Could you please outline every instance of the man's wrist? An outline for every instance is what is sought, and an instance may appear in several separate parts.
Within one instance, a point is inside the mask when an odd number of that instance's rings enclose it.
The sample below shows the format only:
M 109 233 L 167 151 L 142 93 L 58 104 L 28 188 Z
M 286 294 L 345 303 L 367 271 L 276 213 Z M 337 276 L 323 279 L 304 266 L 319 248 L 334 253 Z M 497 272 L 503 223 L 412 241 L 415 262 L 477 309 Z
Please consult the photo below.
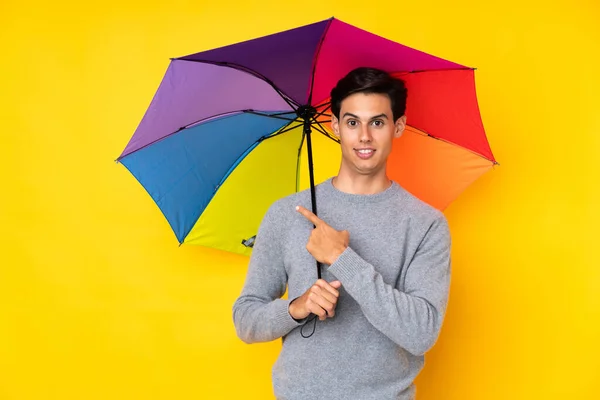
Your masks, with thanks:
M 296 298 L 289 303 L 288 308 L 288 312 L 291 318 L 298 322 L 300 322 L 305 318 L 297 318 L 293 315 L 296 314 L 292 311 L 292 307 L 296 312 L 296 304 L 293 303 L 298 299 Z
M 343 245 L 345 246 L 341 247 L 334 252 L 330 257 L 330 258 L 327 263 L 328 265 L 332 265 L 339 257 L 348 247 L 347 245 Z

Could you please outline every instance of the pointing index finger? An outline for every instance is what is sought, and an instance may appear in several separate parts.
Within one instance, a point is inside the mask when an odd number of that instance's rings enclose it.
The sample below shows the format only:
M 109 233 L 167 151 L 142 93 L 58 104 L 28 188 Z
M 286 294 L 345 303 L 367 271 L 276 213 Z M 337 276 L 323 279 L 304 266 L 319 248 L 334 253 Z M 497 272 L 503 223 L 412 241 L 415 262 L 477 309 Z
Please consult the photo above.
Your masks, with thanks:
M 305 208 L 301 206 L 296 206 L 296 210 L 300 213 L 316 226 L 318 226 L 322 221 L 313 213 Z

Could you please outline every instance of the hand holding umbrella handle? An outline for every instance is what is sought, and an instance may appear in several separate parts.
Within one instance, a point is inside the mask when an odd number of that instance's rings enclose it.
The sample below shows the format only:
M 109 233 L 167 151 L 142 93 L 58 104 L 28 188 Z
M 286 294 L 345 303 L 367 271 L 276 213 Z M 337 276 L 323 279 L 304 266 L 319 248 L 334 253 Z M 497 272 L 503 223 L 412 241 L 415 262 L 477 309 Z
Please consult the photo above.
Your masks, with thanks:
M 335 316 L 335 310 L 339 296 L 338 290 L 341 286 L 341 281 L 334 281 L 329 283 L 322 279 L 318 279 L 304 294 L 290 302 L 289 312 L 292 317 L 297 320 L 302 320 L 308 317 L 311 313 L 317 316 L 322 321 L 327 318 L 331 318 Z

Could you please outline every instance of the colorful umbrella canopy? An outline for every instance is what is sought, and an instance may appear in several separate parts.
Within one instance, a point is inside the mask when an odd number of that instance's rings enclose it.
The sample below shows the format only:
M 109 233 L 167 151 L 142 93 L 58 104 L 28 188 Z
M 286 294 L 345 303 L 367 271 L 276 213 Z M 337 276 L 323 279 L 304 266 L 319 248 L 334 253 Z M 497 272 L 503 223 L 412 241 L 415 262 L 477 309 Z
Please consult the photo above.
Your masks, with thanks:
M 407 47 L 332 18 L 327 20 L 236 44 L 172 59 L 164 77 L 142 120 L 118 160 L 127 168 L 147 191 L 163 213 L 180 243 L 196 244 L 247 255 L 251 252 L 252 239 L 267 208 L 277 199 L 314 185 L 337 173 L 341 156 L 339 146 L 329 127 L 329 93 L 338 80 L 354 68 L 362 66 L 380 68 L 402 78 L 408 89 L 407 130 L 394 144 L 388 164 L 389 176 L 422 200 L 442 210 L 473 182 L 496 163 L 486 137 L 478 107 L 473 69 Z

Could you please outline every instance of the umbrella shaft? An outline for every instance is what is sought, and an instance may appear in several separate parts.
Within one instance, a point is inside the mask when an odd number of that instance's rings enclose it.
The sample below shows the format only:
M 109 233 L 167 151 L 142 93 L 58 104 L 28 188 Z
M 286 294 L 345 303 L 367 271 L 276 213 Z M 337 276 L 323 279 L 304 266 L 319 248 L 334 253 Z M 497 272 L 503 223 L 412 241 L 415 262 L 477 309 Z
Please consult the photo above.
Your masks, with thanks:
M 311 195 L 312 211 L 316 216 L 317 214 L 316 193 L 314 179 L 313 154 L 312 151 L 311 130 L 310 121 L 305 119 L 304 124 L 304 132 L 306 136 L 307 149 L 308 157 L 308 162 L 310 183 Z M 321 278 L 321 271 L 320 266 L 318 261 L 316 261 L 317 275 L 319 280 Z

